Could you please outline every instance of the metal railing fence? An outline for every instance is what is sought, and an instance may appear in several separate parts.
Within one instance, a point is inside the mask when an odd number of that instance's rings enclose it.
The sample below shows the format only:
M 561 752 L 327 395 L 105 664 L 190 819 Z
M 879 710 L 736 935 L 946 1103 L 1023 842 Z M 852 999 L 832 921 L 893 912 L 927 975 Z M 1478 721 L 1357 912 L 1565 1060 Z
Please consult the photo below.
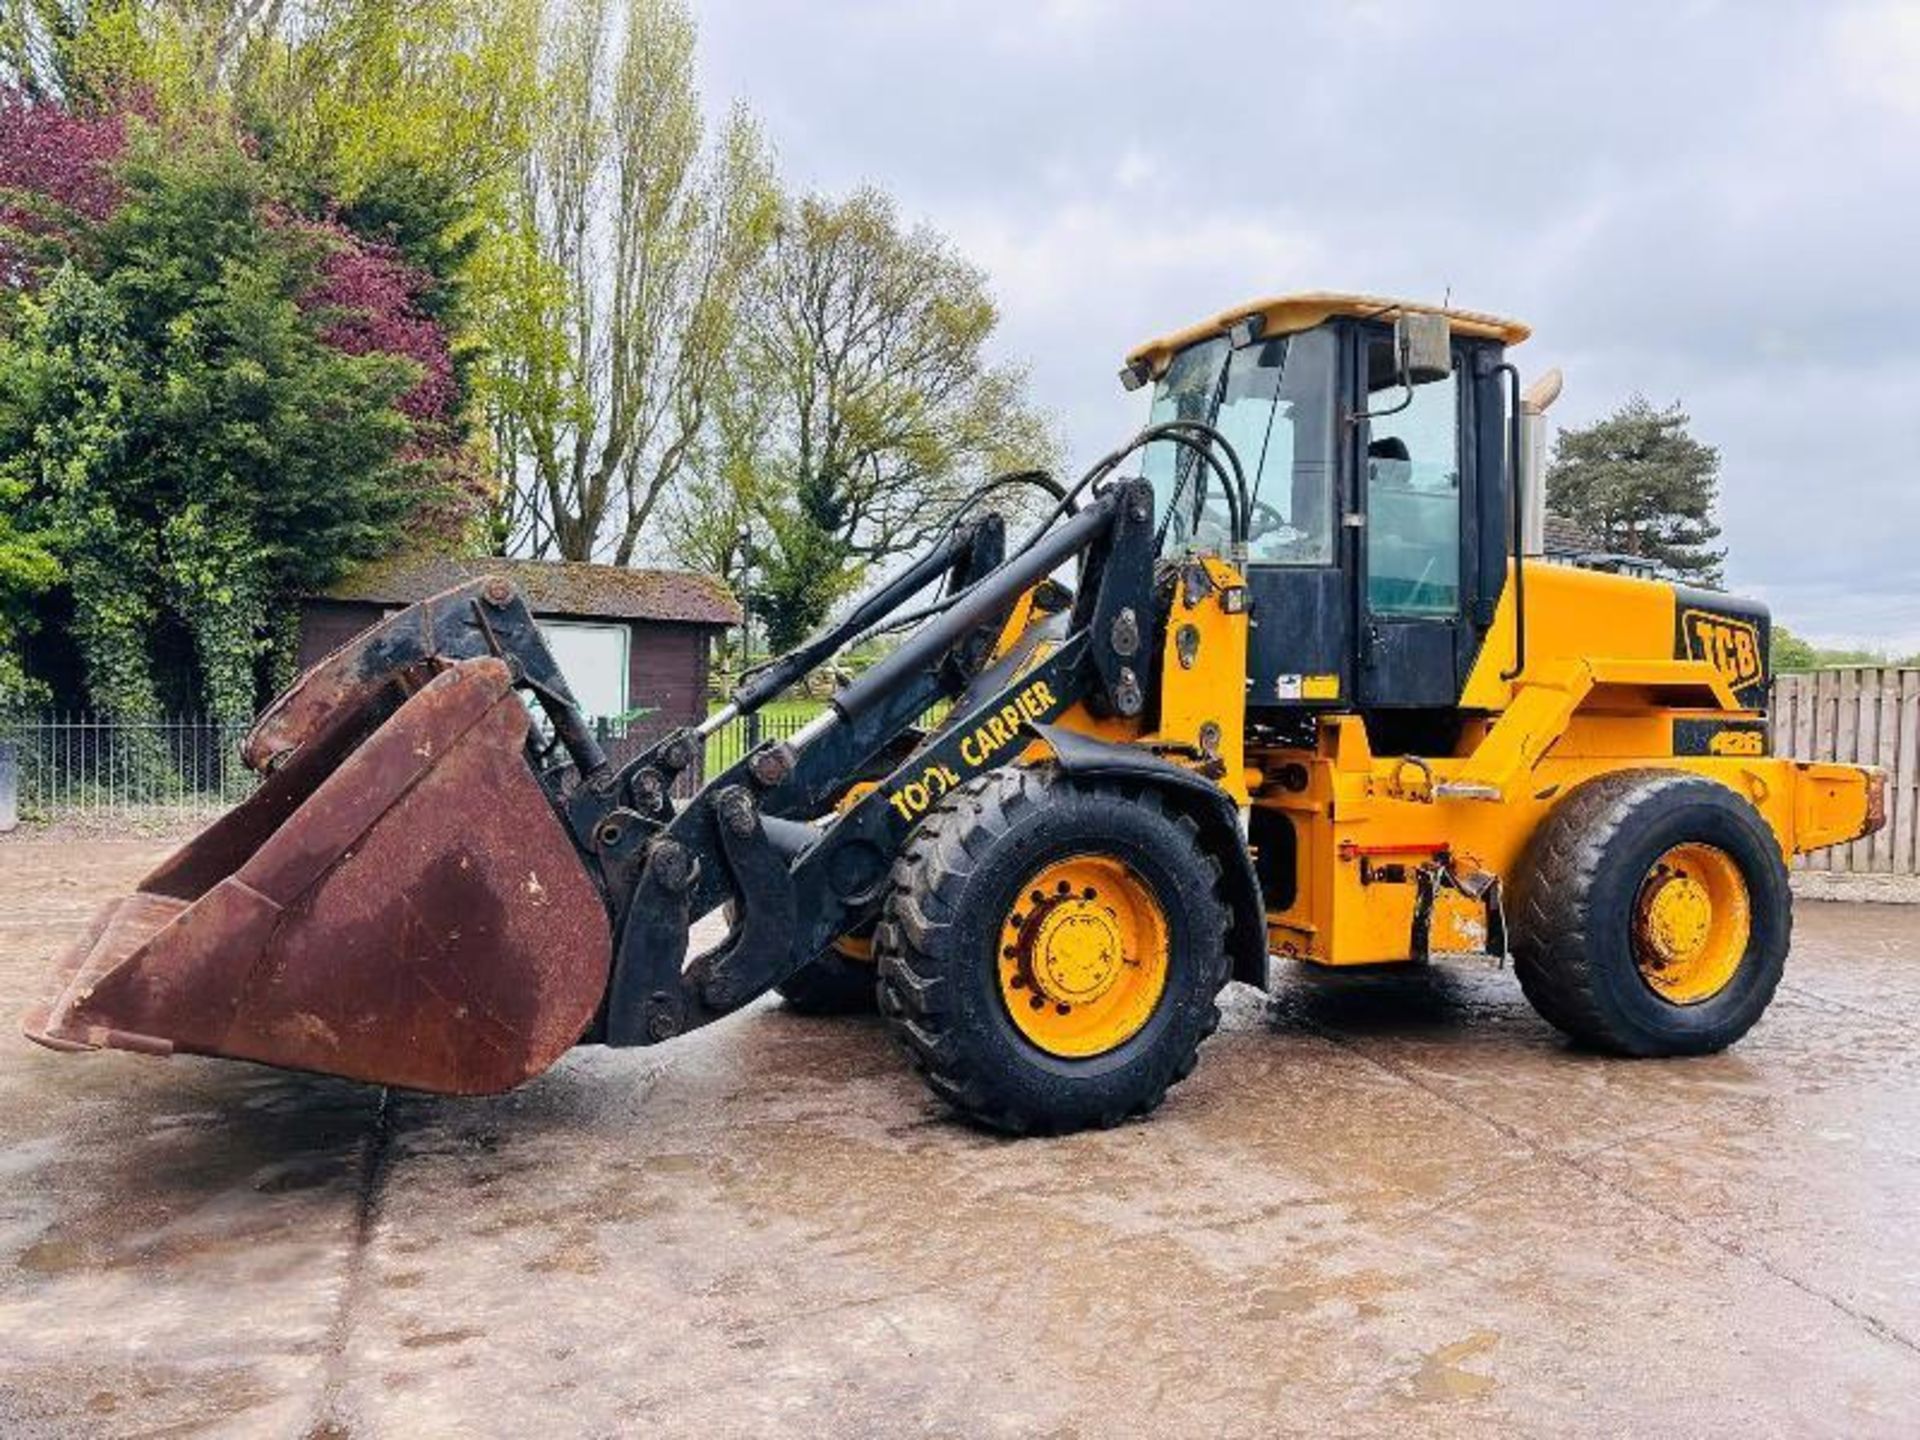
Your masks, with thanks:
M 16 773 L 16 804 L 21 819 L 31 821 L 80 815 L 135 824 L 148 820 L 211 819 L 250 793 L 256 779 L 239 760 L 238 747 L 249 726 L 196 715 L 146 720 L 109 719 L 87 715 L 44 714 L 21 718 L 0 718 L 0 740 L 12 743 Z
M 250 725 L 188 715 L 137 721 L 72 714 L 39 714 L 0 719 L 0 742 L 12 746 L 16 807 L 22 821 L 41 822 L 76 818 L 131 825 L 209 821 L 249 794 L 259 778 L 242 764 L 237 750 Z M 781 711 L 732 722 L 708 738 L 701 773 L 683 774 L 677 791 L 691 795 L 704 778 L 738 761 L 763 740 L 791 738 L 811 716 Z M 616 765 L 624 763 L 673 727 L 650 717 L 640 720 L 596 719 L 595 732 Z

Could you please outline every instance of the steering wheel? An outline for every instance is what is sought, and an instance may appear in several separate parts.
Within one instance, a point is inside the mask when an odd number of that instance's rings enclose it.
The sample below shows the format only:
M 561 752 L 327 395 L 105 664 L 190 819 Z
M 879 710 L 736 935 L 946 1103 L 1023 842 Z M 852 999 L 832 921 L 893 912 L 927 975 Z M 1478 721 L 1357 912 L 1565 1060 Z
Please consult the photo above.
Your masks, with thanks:
M 1249 527 L 1249 542 L 1266 541 L 1282 549 L 1310 539 L 1308 532 L 1291 524 L 1283 513 L 1270 503 L 1254 500 Z M 1217 503 L 1209 496 L 1201 506 L 1189 540 L 1209 531 L 1224 539 L 1230 532 L 1231 513 L 1222 502 Z
M 1255 500 L 1253 504 L 1249 540 L 1276 538 L 1283 545 L 1292 545 L 1308 537 L 1306 532 L 1291 524 L 1285 515 L 1268 502 Z

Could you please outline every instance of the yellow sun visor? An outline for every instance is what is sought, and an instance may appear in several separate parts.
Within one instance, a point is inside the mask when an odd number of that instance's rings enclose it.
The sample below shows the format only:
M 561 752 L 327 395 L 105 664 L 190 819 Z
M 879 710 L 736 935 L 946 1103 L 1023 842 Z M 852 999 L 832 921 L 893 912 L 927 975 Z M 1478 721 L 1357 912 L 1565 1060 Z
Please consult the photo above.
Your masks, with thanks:
M 1480 312 L 1374 296 L 1329 292 L 1307 292 L 1258 300 L 1227 309 L 1212 318 L 1137 346 L 1127 357 L 1128 366 L 1142 365 L 1153 379 L 1163 374 L 1173 354 L 1196 342 L 1226 333 L 1233 324 L 1258 315 L 1262 323 L 1261 334 L 1268 337 L 1307 330 L 1337 316 L 1390 319 L 1408 312 L 1444 315 L 1455 332 L 1474 338 L 1496 339 L 1507 345 L 1517 345 L 1530 336 L 1530 327 L 1518 321 Z

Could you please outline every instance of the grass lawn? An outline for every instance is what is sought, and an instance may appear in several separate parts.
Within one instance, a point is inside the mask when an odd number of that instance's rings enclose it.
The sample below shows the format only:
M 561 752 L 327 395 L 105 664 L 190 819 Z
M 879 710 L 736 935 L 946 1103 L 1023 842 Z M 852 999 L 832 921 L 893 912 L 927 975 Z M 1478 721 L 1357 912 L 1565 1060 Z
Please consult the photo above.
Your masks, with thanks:
M 783 738 L 794 733 L 826 708 L 825 702 L 805 697 L 785 697 L 769 703 L 759 711 L 760 738 Z M 705 774 L 710 778 L 743 757 L 750 748 L 750 720 L 736 719 L 707 737 L 705 755 Z

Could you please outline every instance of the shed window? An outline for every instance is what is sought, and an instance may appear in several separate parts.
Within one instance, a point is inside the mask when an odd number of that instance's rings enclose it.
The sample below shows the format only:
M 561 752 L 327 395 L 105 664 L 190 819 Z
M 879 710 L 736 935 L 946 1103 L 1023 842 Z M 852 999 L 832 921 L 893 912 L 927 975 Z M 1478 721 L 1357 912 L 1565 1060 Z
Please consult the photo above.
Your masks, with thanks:
M 538 627 L 583 711 L 589 718 L 621 717 L 629 711 L 629 628 L 626 624 L 549 620 L 538 620 Z

